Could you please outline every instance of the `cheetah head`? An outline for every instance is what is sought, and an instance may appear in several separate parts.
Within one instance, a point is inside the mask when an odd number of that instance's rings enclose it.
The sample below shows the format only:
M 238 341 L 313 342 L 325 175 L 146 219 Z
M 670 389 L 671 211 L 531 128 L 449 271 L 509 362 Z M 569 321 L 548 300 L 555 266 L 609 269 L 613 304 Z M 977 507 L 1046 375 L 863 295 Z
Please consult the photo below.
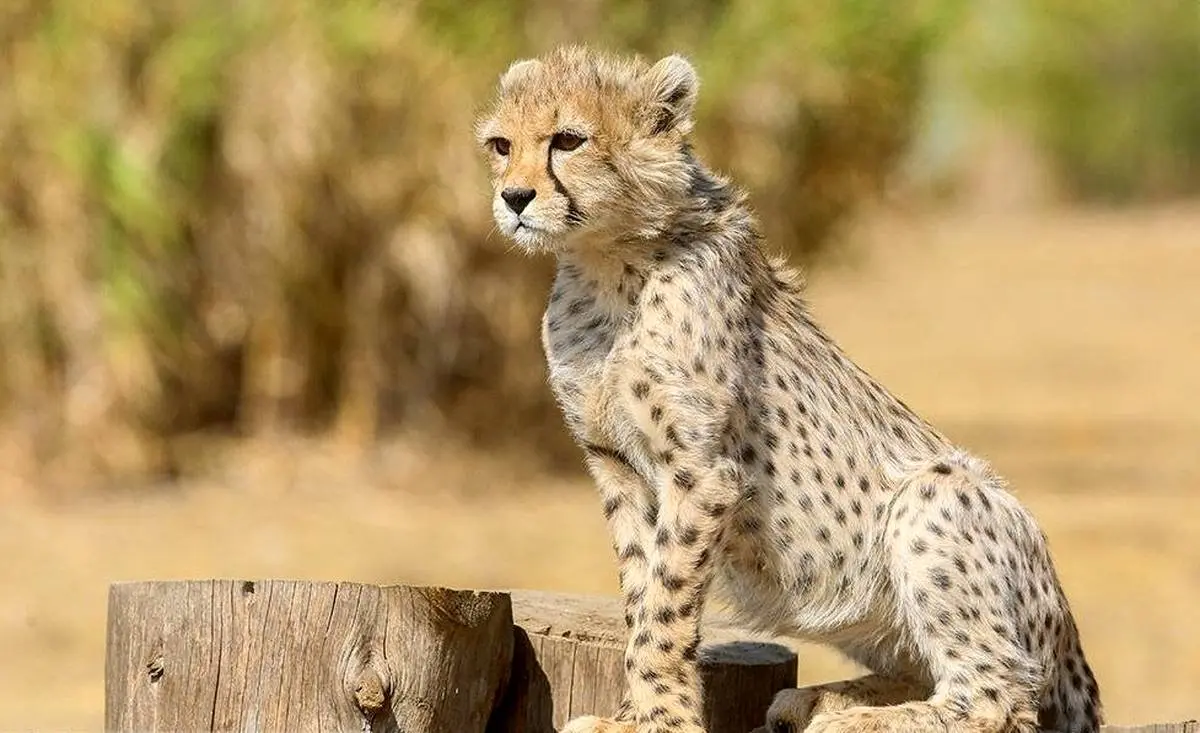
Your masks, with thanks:
M 691 128 L 698 83 L 694 67 L 680 55 L 669 56 L 651 65 L 637 58 L 615 58 L 580 47 L 565 47 L 539 58 L 517 61 L 501 76 L 494 103 L 476 124 L 477 137 L 491 164 L 493 191 L 492 211 L 499 231 L 529 252 L 555 252 L 590 242 L 647 240 L 662 232 L 691 182 L 686 138 Z

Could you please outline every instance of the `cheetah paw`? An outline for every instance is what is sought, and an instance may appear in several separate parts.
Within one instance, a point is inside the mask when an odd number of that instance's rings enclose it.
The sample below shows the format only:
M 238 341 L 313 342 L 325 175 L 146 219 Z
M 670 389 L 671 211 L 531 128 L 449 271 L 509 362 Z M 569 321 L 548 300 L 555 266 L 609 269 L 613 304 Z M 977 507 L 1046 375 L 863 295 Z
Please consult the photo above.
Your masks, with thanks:
M 636 727 L 632 723 L 616 721 L 589 715 L 576 718 L 570 721 L 561 729 L 560 733 L 636 733 Z
M 861 707 L 838 711 L 821 713 L 813 717 L 807 728 L 804 729 L 805 733 L 913 733 L 934 729 L 923 725 L 903 713 L 909 712 L 902 706 L 888 708 Z
M 766 725 L 757 729 L 752 733 L 799 733 L 806 730 L 818 701 L 819 692 L 811 689 L 784 689 L 776 694 L 767 712 Z

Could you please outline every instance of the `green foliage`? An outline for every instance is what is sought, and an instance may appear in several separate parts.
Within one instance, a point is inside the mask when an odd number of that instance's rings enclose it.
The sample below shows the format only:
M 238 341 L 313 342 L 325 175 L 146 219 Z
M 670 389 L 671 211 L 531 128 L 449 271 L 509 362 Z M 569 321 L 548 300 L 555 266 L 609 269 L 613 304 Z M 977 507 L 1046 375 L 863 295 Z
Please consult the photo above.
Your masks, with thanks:
M 1148 0 L 1136 3 L 1119 0 L 1024 0 L 1011 38 L 1012 48 L 995 60 L 987 80 L 996 89 L 999 103 L 1018 111 L 1038 142 L 1050 154 L 1070 191 L 1083 198 L 1113 202 L 1178 196 L 1200 192 L 1200 4 L 1192 0 Z

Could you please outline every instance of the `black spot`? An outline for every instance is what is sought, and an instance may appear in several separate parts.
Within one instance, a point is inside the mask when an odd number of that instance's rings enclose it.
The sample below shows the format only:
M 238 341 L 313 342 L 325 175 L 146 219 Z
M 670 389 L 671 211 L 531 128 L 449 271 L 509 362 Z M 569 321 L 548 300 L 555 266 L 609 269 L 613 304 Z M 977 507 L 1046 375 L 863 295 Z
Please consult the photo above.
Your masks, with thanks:
M 684 660 L 691 661 L 696 661 L 698 654 L 699 640 L 697 639 L 688 644 L 684 649 L 682 655 Z
M 660 564 L 654 567 L 654 575 L 662 584 L 667 590 L 676 591 L 683 587 L 685 582 L 683 578 L 669 574 L 665 566 Z
M 757 457 L 757 453 L 753 447 L 749 445 L 743 447 L 741 454 L 741 459 L 743 463 L 750 464 L 754 463 Z
M 934 466 L 932 470 L 936 473 L 943 475 L 950 475 L 952 471 L 951 467 L 945 463 L 939 463 Z
M 721 502 L 707 502 L 703 505 L 703 509 L 706 515 L 712 518 L 717 518 L 723 515 L 728 510 L 728 505 Z
M 643 381 L 636 381 L 631 388 L 631 392 L 634 397 L 639 400 L 644 400 L 648 395 L 650 388 L 649 382 Z
M 652 527 L 657 524 L 659 509 L 658 501 L 651 501 L 644 510 L 643 514 L 643 518 L 646 524 Z
M 639 545 L 631 544 L 621 549 L 619 556 L 620 560 L 645 559 L 645 553 Z

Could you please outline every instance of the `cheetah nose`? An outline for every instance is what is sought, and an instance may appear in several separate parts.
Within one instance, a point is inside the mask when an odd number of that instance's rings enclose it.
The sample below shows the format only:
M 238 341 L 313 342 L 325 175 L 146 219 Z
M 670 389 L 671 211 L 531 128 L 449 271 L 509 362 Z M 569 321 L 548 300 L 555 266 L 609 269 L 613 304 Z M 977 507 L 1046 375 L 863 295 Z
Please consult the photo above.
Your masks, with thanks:
M 511 210 L 516 214 L 520 214 L 536 196 L 535 190 L 531 188 L 524 188 L 510 187 L 505 189 L 501 192 L 501 196 Z

